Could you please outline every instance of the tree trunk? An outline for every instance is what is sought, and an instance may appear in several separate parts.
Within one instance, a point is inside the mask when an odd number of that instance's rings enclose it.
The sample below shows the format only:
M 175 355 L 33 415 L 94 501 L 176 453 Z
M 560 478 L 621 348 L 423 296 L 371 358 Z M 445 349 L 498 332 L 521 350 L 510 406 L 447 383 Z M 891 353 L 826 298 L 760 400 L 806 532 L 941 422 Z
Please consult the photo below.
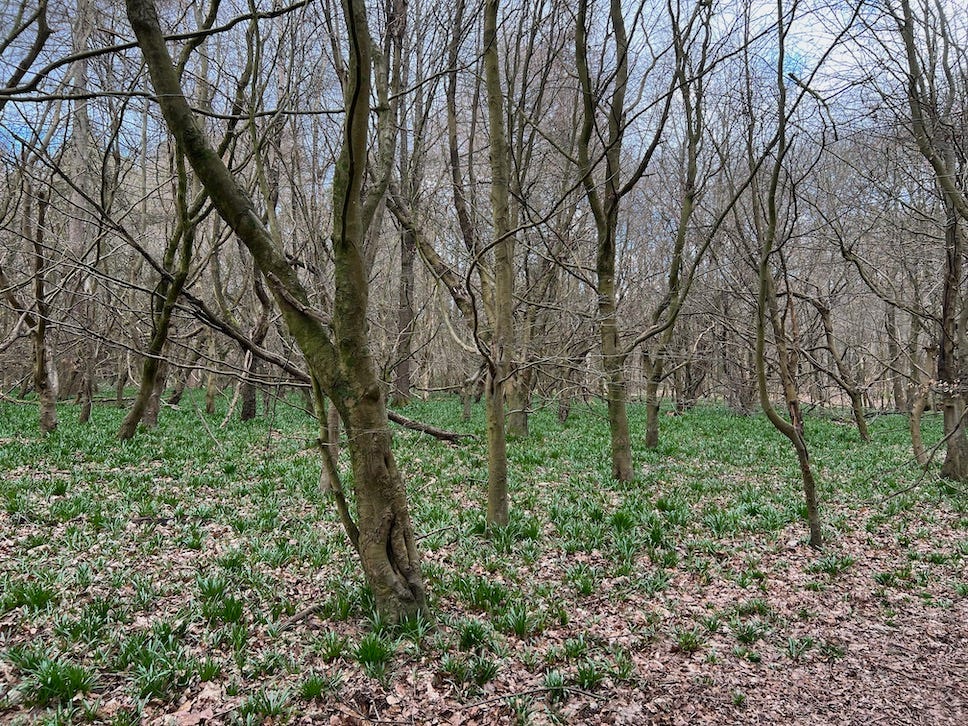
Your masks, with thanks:
M 191 358 L 179 367 L 176 380 L 171 393 L 168 399 L 168 404 L 172 406 L 177 406 L 183 398 L 185 390 L 190 380 L 194 373 L 195 367 L 201 357 L 201 349 L 197 345 L 193 350 Z
M 141 422 L 148 407 L 149 400 L 153 392 L 160 362 L 158 358 L 149 354 L 146 357 L 142 369 L 142 375 L 140 385 L 133 404 L 121 424 L 117 436 L 121 440 L 131 439 L 135 434 L 138 426 Z
M 100 232 L 86 218 L 86 199 L 94 196 L 93 184 L 96 178 L 97 155 L 94 150 L 88 106 L 90 102 L 85 98 L 76 98 L 71 101 L 73 125 L 71 145 L 76 156 L 74 175 L 78 187 L 71 192 L 71 202 L 74 207 L 69 224 L 69 242 L 74 254 L 83 259 L 86 247 Z M 79 423 L 84 424 L 90 421 L 96 344 L 94 336 L 90 336 L 84 341 L 81 355 L 78 400 L 80 404 Z M 96 20 L 93 1 L 81 0 L 74 7 L 76 14 L 72 19 L 72 52 L 81 53 L 87 50 Z M 95 321 L 93 300 L 95 281 L 83 272 L 77 290 L 85 297 L 79 306 L 87 329 L 93 330 Z M 82 96 L 88 92 L 88 59 L 82 57 L 71 65 L 70 82 L 75 92 Z
M 614 38 L 617 63 L 608 113 L 608 142 L 606 146 L 604 191 L 600 192 L 595 183 L 590 153 L 590 142 L 594 128 L 597 105 L 587 60 L 588 1 L 579 2 L 575 37 L 577 69 L 581 88 L 583 108 L 582 126 L 578 139 L 578 165 L 587 198 L 595 219 L 597 248 L 595 289 L 598 299 L 598 320 L 611 445 L 612 474 L 619 481 L 631 481 L 633 474 L 630 437 L 626 406 L 627 394 L 624 369 L 626 357 L 619 338 L 615 282 L 616 242 L 621 189 L 622 144 L 626 111 L 624 103 L 628 79 L 628 40 L 623 12 L 619 0 L 609 2 L 609 16 Z
M 510 227 L 510 157 L 505 126 L 504 98 L 500 74 L 500 62 L 497 33 L 499 0 L 484 0 L 483 60 L 490 138 L 489 160 L 492 178 L 490 188 L 494 242 L 494 278 L 492 335 L 489 341 L 488 370 L 486 388 L 487 433 L 489 459 L 487 527 L 503 526 L 508 523 L 508 498 L 505 417 L 505 393 L 507 382 L 512 374 L 511 355 L 513 328 L 513 266 L 514 242 Z
M 502 526 L 507 524 L 509 515 L 507 479 L 507 452 L 504 425 L 504 409 L 502 388 L 493 371 L 489 371 L 485 383 L 486 428 L 488 452 L 488 488 L 486 518 L 488 526 Z
M 557 412 L 557 418 L 560 424 L 566 423 L 570 415 L 571 407 L 571 392 L 567 389 L 563 389 L 559 394 Z
M 868 443 L 871 441 L 871 436 L 866 422 L 865 411 L 862 395 L 857 391 L 853 390 L 848 393 L 851 403 L 852 412 L 858 432 L 859 437 L 863 442 Z
M 759 273 L 760 285 L 758 300 L 758 314 L 756 360 L 756 369 L 761 406 L 774 427 L 792 443 L 797 455 L 807 512 L 810 546 L 819 549 L 823 543 L 816 486 L 809 460 L 809 454 L 803 434 L 803 422 L 795 380 L 789 366 L 789 360 L 784 331 L 777 312 L 776 295 L 772 280 L 768 271 L 768 259 L 772 247 L 773 233 L 771 232 L 762 247 Z M 769 398 L 767 386 L 765 352 L 765 332 L 768 315 L 771 321 L 785 400 L 790 417 L 790 422 L 785 421 L 775 410 Z M 776 220 L 772 217 L 768 226 L 773 229 Z
M 885 304 L 886 309 L 885 324 L 887 335 L 887 348 L 888 356 L 892 369 L 892 392 L 894 409 L 898 412 L 902 412 L 910 410 L 902 377 L 900 373 L 901 355 L 899 343 L 900 336 L 898 330 L 895 307 L 890 304 Z
M 257 356 L 251 354 L 246 357 L 246 367 L 243 375 L 241 396 L 242 402 L 240 417 L 242 421 L 253 420 L 257 414 L 257 396 L 258 388 L 257 381 L 261 365 L 261 359 Z M 260 301 L 260 313 L 256 324 L 250 334 L 251 343 L 255 346 L 262 346 L 269 332 L 270 302 L 264 293 L 258 271 L 256 272 L 254 284 Z
M 952 85 L 940 88 L 934 81 L 934 67 L 925 73 L 922 63 L 924 41 L 917 36 L 918 25 L 924 27 L 928 33 L 927 41 L 932 45 L 932 65 L 937 52 L 946 58 L 952 51 L 950 31 L 943 13 L 935 19 L 915 18 L 909 0 L 900 0 L 900 15 L 894 15 L 905 48 L 907 101 L 910 112 L 910 129 L 922 155 L 932 167 L 945 212 L 945 266 L 942 289 L 941 341 L 938 352 L 937 373 L 939 393 L 943 396 L 946 455 L 941 476 L 958 481 L 968 481 L 968 443 L 964 421 L 966 392 L 962 381 L 966 343 L 965 318 L 961 291 L 964 250 L 959 218 L 968 222 L 968 200 L 963 183 L 966 161 L 957 127 L 958 119 L 950 117 L 951 105 L 942 98 L 947 94 L 957 95 L 959 91 Z M 938 77 L 952 83 L 954 77 L 948 69 L 947 75 Z
M 34 353 L 33 383 L 39 399 L 39 420 L 41 433 L 46 434 L 55 430 L 58 425 L 56 405 L 58 393 L 58 382 L 51 341 L 48 332 L 48 317 L 49 313 L 46 292 L 46 257 L 48 253 L 45 247 L 46 213 L 49 202 L 45 191 L 37 194 L 38 201 L 36 225 L 34 225 L 32 206 L 30 202 L 31 193 L 28 188 L 24 220 L 24 225 L 28 239 L 32 240 L 33 248 L 33 271 L 34 303 L 36 311 L 35 323 L 32 336 Z
M 247 357 L 247 363 L 242 384 L 241 396 L 240 421 L 249 421 L 255 419 L 257 415 L 257 387 L 253 382 L 259 371 L 260 363 L 258 357 L 252 355 Z
M 753 219 L 759 245 L 756 327 L 755 368 L 761 407 L 773 426 L 792 443 L 797 455 L 807 513 L 810 546 L 819 549 L 823 543 L 816 484 L 810 464 L 796 382 L 797 354 L 788 347 L 785 328 L 780 314 L 775 284 L 771 270 L 770 259 L 775 250 L 782 249 L 782 242 L 779 238 L 779 217 L 778 206 L 781 202 L 780 180 L 785 179 L 783 164 L 789 148 L 786 135 L 788 118 L 786 104 L 785 47 L 782 41 L 786 36 L 782 7 L 778 5 L 776 28 L 779 41 L 775 72 L 778 110 L 777 151 L 769 177 L 764 210 L 759 200 L 756 186 L 753 187 L 754 210 Z M 768 323 L 772 329 L 777 360 L 785 401 L 790 418 L 789 422 L 779 415 L 770 400 L 767 382 L 765 342 Z M 748 148 L 751 165 L 754 158 L 753 148 Z M 788 304 L 792 304 L 787 285 Z
M 118 367 L 117 376 L 115 380 L 115 401 L 117 406 L 122 407 L 124 400 L 124 391 L 128 381 L 128 376 L 127 355 L 125 351 L 119 349 L 118 354 Z
M 606 382 L 606 396 L 611 448 L 612 476 L 619 482 L 630 482 L 634 476 L 632 461 L 630 432 L 627 411 L 627 395 L 624 366 L 625 356 L 619 348 L 613 277 L 610 273 L 608 263 L 602 260 L 603 256 L 600 251 L 599 274 L 599 305 L 601 342 Z M 611 264 L 614 265 L 614 247 L 612 247 Z
M 141 423 L 147 430 L 157 426 L 162 396 L 167 384 L 168 370 L 167 362 L 162 361 L 158 368 L 155 378 L 144 412 Z
M 643 358 L 643 364 L 646 376 L 645 399 L 646 411 L 646 424 L 645 447 L 651 450 L 657 449 L 659 442 L 659 421 L 660 401 L 658 393 L 663 366 L 661 360 L 653 362 L 647 353 Z
M 916 393 L 913 394 L 912 406 L 909 415 L 909 427 L 912 444 L 912 450 L 917 463 L 922 466 L 928 465 L 929 458 L 923 442 L 921 427 L 922 416 L 927 399 L 928 391 L 927 387 L 919 387 Z
M 946 256 L 942 295 L 941 344 L 939 349 L 937 369 L 943 404 L 944 433 L 946 438 L 946 456 L 940 473 L 943 477 L 956 481 L 968 481 L 968 439 L 964 420 L 965 414 L 965 393 L 962 382 L 962 361 L 965 345 L 965 332 L 959 324 L 960 312 L 960 287 L 962 283 L 963 255 L 961 236 L 954 204 L 944 195 L 946 217 L 945 232 L 945 242 Z
M 209 364 L 210 368 L 207 374 L 205 392 L 205 410 L 206 414 L 211 415 L 215 413 L 216 403 L 216 398 L 218 393 L 217 378 L 215 371 L 211 367 L 217 359 L 217 351 L 214 332 L 210 332 L 208 341 L 209 356 Z
M 411 399 L 412 375 L 412 343 L 415 317 L 413 300 L 415 277 L 414 263 L 416 252 L 416 245 L 412 231 L 405 229 L 400 231 L 400 281 L 398 301 L 396 364 L 394 370 L 393 405 L 400 406 L 405 405 Z
M 393 459 L 383 388 L 370 351 L 367 330 L 368 277 L 362 253 L 366 229 L 385 190 L 392 159 L 388 139 L 393 137 L 391 105 L 385 86 L 377 86 L 378 155 L 384 162 L 364 200 L 362 189 L 367 172 L 372 50 L 363 0 L 343 0 L 348 48 L 344 93 L 346 113 L 341 147 L 333 177 L 333 210 L 332 243 L 335 287 L 331 338 L 322 318 L 310 307 L 309 296 L 288 260 L 282 255 L 265 225 L 255 212 L 253 203 L 207 140 L 181 90 L 153 4 L 148 0 L 126 0 L 127 12 L 145 58 L 166 123 L 204 185 L 218 211 L 254 256 L 316 383 L 339 409 L 346 429 L 356 488 L 358 528 L 345 527 L 357 550 L 379 614 L 391 622 L 413 617 L 426 609 L 426 599 L 403 481 Z M 402 35 L 404 17 L 391 15 L 389 26 Z
M 79 393 L 80 399 L 80 409 L 78 421 L 82 424 L 86 424 L 90 421 L 92 410 L 92 404 L 94 389 L 94 361 L 93 348 L 93 344 L 89 349 L 89 355 L 85 356 L 85 360 L 81 363 L 83 371 L 81 385 Z M 93 316 L 89 316 L 87 320 L 93 320 Z

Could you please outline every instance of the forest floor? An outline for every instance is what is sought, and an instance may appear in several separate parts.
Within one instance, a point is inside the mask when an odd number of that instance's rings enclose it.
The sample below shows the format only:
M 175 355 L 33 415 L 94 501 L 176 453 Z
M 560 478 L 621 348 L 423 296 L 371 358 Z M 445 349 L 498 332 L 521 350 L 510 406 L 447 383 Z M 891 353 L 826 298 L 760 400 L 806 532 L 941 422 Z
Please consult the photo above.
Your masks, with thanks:
M 326 495 L 321 494 L 312 420 L 282 399 L 248 425 L 203 414 L 190 398 L 178 409 L 164 408 L 161 427 L 123 443 L 113 438 L 123 411 L 101 406 L 89 426 L 80 426 L 70 404 L 60 409 L 61 427 L 44 440 L 38 435 L 34 405 L 0 403 L 0 722 L 200 725 L 205 723 L 458 724 L 571 723 L 968 724 L 968 493 L 937 478 L 938 456 L 926 474 L 912 464 L 904 417 L 883 414 L 872 419 L 873 444 L 862 444 L 848 421 L 830 413 L 807 418 L 806 431 L 820 488 L 826 545 L 820 552 L 808 548 L 795 456 L 764 419 L 709 406 L 662 419 L 661 444 L 654 452 L 635 447 L 637 480 L 621 485 L 609 477 L 607 427 L 602 408 L 578 407 L 564 425 L 549 410 L 535 413 L 530 437 L 509 443 L 513 515 L 509 527 L 485 539 L 482 512 L 487 478 L 480 410 L 465 424 L 455 401 L 416 402 L 403 411 L 410 417 L 479 436 L 454 446 L 405 430 L 394 434 L 398 462 L 408 482 L 434 619 L 394 629 L 373 616 L 370 596 Z M 940 439 L 938 420 L 928 417 L 924 434 L 929 443 Z M 633 438 L 642 434 L 644 411 L 632 406 Z

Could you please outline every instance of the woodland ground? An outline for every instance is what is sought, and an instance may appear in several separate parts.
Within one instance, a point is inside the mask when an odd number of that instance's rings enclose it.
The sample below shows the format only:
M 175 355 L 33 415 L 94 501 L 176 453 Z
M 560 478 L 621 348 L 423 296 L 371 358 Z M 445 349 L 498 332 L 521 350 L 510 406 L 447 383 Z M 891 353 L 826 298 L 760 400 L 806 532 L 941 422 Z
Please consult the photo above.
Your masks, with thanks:
M 579 406 L 563 426 L 550 410 L 535 413 L 531 438 L 511 442 L 512 524 L 489 539 L 482 537 L 486 468 L 482 439 L 451 446 L 409 431 L 396 431 L 397 458 L 407 480 L 435 620 L 393 630 L 373 617 L 356 560 L 319 485 L 313 421 L 283 400 L 255 423 L 223 422 L 188 399 L 177 409 L 163 409 L 161 427 L 122 444 L 113 437 L 123 411 L 96 407 L 92 426 L 78 426 L 73 406 L 61 407 L 61 428 L 41 440 L 33 405 L 0 403 L 0 721 L 7 723 L 282 723 L 919 723 L 968 724 L 968 496 L 963 488 L 937 480 L 937 458 L 927 475 L 911 464 L 905 418 L 891 414 L 872 418 L 873 444 L 861 444 L 849 422 L 829 413 L 807 419 L 807 435 L 819 479 L 827 546 L 821 553 L 807 547 L 796 461 L 789 447 L 764 419 L 706 406 L 662 421 L 662 444 L 656 452 L 636 447 L 636 482 L 624 485 L 611 481 L 604 409 Z M 483 436 L 482 413 L 462 424 L 456 400 L 409 405 L 407 416 Z M 939 422 L 926 419 L 926 441 L 939 440 Z M 633 432 L 644 429 L 644 411 L 632 407 Z M 322 609 L 295 621 L 292 616 L 315 603 Z

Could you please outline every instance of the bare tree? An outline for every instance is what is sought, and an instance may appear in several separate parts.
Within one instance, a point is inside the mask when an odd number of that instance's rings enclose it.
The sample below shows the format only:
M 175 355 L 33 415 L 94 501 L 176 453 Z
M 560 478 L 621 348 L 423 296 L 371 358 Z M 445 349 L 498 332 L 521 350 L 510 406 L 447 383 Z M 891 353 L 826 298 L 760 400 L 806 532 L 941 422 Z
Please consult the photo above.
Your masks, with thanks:
M 961 381 L 966 369 L 964 361 L 968 351 L 965 323 L 968 313 L 963 286 L 964 242 L 963 224 L 968 223 L 968 193 L 964 184 L 968 167 L 965 119 L 968 84 L 968 47 L 959 44 L 955 29 L 948 19 L 945 4 L 939 0 L 925 0 L 919 4 L 919 15 L 915 15 L 910 0 L 900 0 L 900 11 L 890 8 L 904 47 L 907 104 L 911 131 L 918 148 L 933 170 L 943 203 L 945 263 L 943 277 L 940 342 L 937 361 L 937 392 L 943 397 L 946 453 L 941 475 L 960 481 L 968 480 L 968 439 L 966 423 L 966 394 Z
M 266 279 L 269 288 L 303 354 L 314 381 L 339 410 L 346 429 L 357 494 L 357 522 L 340 502 L 336 503 L 348 535 L 358 551 L 379 612 L 392 621 L 412 617 L 426 607 L 418 556 L 403 483 L 391 450 L 385 398 L 369 348 L 366 323 L 368 285 L 362 243 L 387 179 L 363 196 L 373 63 L 384 62 L 374 51 L 363 0 L 347 0 L 342 4 L 348 44 L 344 97 L 346 108 L 343 141 L 334 179 L 332 249 L 335 266 L 335 296 L 331 322 L 310 307 L 308 294 L 256 213 L 252 202 L 208 142 L 183 94 L 153 6 L 148 0 L 127 0 L 127 13 L 146 61 L 167 125 L 224 219 L 246 245 Z M 385 120 L 390 110 L 384 87 L 380 100 L 388 106 L 382 109 L 381 143 L 393 130 Z M 335 470 L 332 460 L 324 462 Z

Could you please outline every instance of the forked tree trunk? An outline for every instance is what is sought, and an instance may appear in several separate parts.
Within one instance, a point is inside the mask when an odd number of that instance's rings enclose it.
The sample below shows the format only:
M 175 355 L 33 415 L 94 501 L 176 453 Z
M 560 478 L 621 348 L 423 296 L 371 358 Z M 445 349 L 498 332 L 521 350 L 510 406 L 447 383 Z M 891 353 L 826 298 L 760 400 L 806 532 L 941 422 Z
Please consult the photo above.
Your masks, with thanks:
M 619 481 L 631 481 L 633 477 L 631 446 L 627 413 L 627 393 L 624 368 L 626 357 L 619 338 L 615 281 L 616 245 L 619 206 L 622 194 L 620 181 L 622 142 L 624 134 L 625 99 L 628 77 L 628 38 L 620 0 L 610 0 L 609 15 L 615 45 L 616 67 L 608 113 L 608 141 L 606 146 L 604 190 L 600 192 L 595 183 L 591 158 L 590 143 L 595 124 L 597 102 L 588 65 L 588 1 L 583 0 L 579 3 L 575 38 L 577 67 L 581 87 L 583 110 L 582 126 L 578 138 L 578 165 L 587 198 L 595 219 L 597 248 L 596 261 L 596 292 L 598 299 L 598 320 L 611 446 L 612 475 Z
M 385 397 L 369 348 L 367 333 L 367 273 L 361 248 L 376 203 L 383 196 L 389 165 L 384 166 L 383 176 L 361 201 L 368 146 L 372 52 L 365 5 L 361 0 L 344 0 L 343 9 L 349 37 L 344 92 L 346 115 L 342 145 L 333 178 L 333 251 L 335 286 L 331 338 L 324 321 L 310 306 L 309 296 L 288 260 L 281 254 L 247 194 L 237 182 L 205 136 L 183 94 L 151 0 L 126 0 L 127 13 L 145 58 L 166 123 L 198 175 L 219 212 L 254 256 L 290 331 L 304 355 L 312 377 L 339 410 L 346 429 L 356 491 L 358 529 L 347 525 L 347 534 L 356 546 L 379 613 L 390 622 L 410 618 L 425 610 L 426 599 L 403 482 L 392 455 Z M 378 87 L 379 154 L 388 162 L 386 145 L 388 94 Z
M 771 232 L 763 244 L 760 261 L 756 358 L 756 370 L 761 405 L 770 422 L 791 442 L 797 455 L 807 513 L 810 546 L 819 549 L 823 543 L 816 484 L 809 459 L 809 453 L 803 433 L 804 425 L 795 380 L 789 366 L 789 359 L 783 328 L 778 315 L 775 289 L 768 268 L 769 253 L 772 248 L 775 220 L 772 216 L 769 225 Z M 768 316 L 773 330 L 784 396 L 790 418 L 789 422 L 783 419 L 775 410 L 770 400 L 767 385 L 765 351 L 765 332 Z
M 786 36 L 782 8 L 778 5 L 777 32 L 779 39 L 776 70 L 776 88 L 778 108 L 777 150 L 768 181 L 768 189 L 765 195 L 765 210 L 759 199 L 757 187 L 753 187 L 753 219 L 759 246 L 755 362 L 756 376 L 761 407 L 773 426 L 792 443 L 797 456 L 807 513 L 810 546 L 819 549 L 823 543 L 816 484 L 811 468 L 808 449 L 804 435 L 804 425 L 795 376 L 797 360 L 796 351 L 788 348 L 785 328 L 781 319 L 775 285 L 769 260 L 776 250 L 783 248 L 778 234 L 781 179 L 785 179 L 784 160 L 789 149 L 786 132 L 788 120 L 786 102 L 785 51 L 783 40 Z M 767 382 L 765 340 L 768 324 L 772 329 L 777 360 L 784 397 L 790 420 L 786 420 L 778 414 L 770 399 Z M 752 163 L 753 151 L 751 147 L 748 151 Z

